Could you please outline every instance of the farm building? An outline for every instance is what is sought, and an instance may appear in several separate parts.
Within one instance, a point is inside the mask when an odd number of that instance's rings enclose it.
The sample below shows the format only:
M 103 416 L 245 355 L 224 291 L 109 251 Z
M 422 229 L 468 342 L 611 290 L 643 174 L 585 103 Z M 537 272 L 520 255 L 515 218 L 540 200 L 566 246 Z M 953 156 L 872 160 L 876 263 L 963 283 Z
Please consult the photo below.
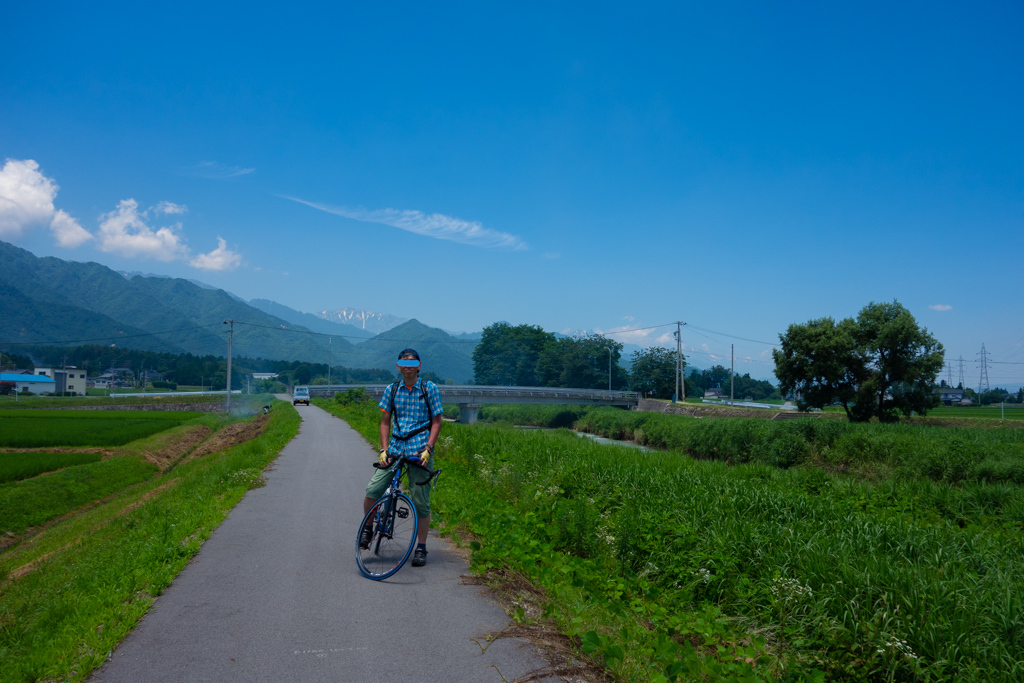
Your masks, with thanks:
M 948 406 L 958 404 L 964 397 L 964 389 L 940 389 L 940 398 L 943 404 Z
M 54 379 L 48 377 L 35 374 L 7 373 L 0 373 L 0 382 L 4 383 L 9 382 L 13 383 L 17 392 L 22 393 L 29 392 L 34 394 L 38 394 L 56 391 L 56 383 Z
M 55 387 L 49 391 L 75 394 L 84 396 L 86 392 L 86 371 L 72 366 L 61 368 L 36 367 L 35 374 L 41 376 L 45 376 L 55 381 Z

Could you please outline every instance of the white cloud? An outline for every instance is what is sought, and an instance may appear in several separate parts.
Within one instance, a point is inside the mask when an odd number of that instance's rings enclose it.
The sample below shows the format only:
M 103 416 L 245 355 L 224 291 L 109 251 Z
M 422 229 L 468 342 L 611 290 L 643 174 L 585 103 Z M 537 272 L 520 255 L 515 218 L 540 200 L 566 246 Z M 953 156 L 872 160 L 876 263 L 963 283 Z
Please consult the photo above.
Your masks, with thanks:
M 165 214 L 180 214 L 188 212 L 187 206 L 173 203 L 168 201 L 160 201 L 155 208 L 155 211 Z
M 928 306 L 931 310 L 940 311 L 948 311 L 952 309 L 952 305 L 942 304 L 936 304 Z
M 328 213 L 360 221 L 387 225 L 428 237 L 488 248 L 524 250 L 528 247 L 518 236 L 484 227 L 480 222 L 468 221 L 440 214 L 425 214 L 417 210 L 382 209 L 378 210 L 355 209 L 327 206 L 288 196 L 282 197 Z
M 221 271 L 232 270 L 241 265 L 242 259 L 240 254 L 227 249 L 226 241 L 218 236 L 218 248 L 206 254 L 200 254 L 190 260 L 190 265 L 196 268 L 209 271 Z
M 595 333 L 603 336 L 607 336 L 619 342 L 646 346 L 650 345 L 651 329 L 631 329 L 628 327 L 614 327 L 606 331 L 599 329 L 595 329 Z
M 20 237 L 27 229 L 48 224 L 54 235 L 58 246 L 70 248 L 76 247 L 93 237 L 65 211 L 55 209 L 54 203 L 59 187 L 54 180 L 40 172 L 38 163 L 33 160 L 19 160 L 7 159 L 4 166 L 0 171 L 0 237 L 10 239 Z
M 138 204 L 133 198 L 120 201 L 117 209 L 100 217 L 99 248 L 105 252 L 115 252 L 127 257 L 138 257 L 151 258 L 161 261 L 169 261 L 188 257 L 188 248 L 180 234 L 181 224 L 154 229 L 145 223 L 145 214 L 138 213 Z
M 253 173 L 255 169 L 236 166 L 230 166 L 213 161 L 202 161 L 196 166 L 186 171 L 189 175 L 212 179 L 226 179 Z
M 88 240 L 93 239 L 93 235 L 79 225 L 72 217 L 62 210 L 57 210 L 50 224 L 50 229 L 54 236 L 57 245 L 66 248 L 76 248 Z

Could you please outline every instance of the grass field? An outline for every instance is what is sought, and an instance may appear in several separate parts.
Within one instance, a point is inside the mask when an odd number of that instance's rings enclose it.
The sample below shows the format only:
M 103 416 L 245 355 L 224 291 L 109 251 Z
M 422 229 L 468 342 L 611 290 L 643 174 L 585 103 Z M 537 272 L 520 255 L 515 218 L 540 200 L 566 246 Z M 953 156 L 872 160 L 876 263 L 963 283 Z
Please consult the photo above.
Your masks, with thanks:
M 9 543 L 0 553 L 0 682 L 84 681 L 141 617 L 248 489 L 262 485 L 262 471 L 298 430 L 299 416 L 291 406 L 277 401 L 269 416 L 246 417 L 205 414 L 180 427 L 170 420 L 169 429 L 118 449 L 121 456 L 0 485 L 0 538 Z M 225 450 L 159 469 L 144 456 L 150 449 L 168 447 L 176 433 L 181 437 L 203 427 L 214 433 L 231 423 L 265 419 L 261 435 Z M 253 397 L 260 405 L 274 401 L 270 396 Z
M 118 405 L 151 405 L 163 403 L 183 404 L 188 403 L 207 403 L 224 400 L 224 395 L 170 396 L 109 397 L 105 395 L 101 396 L 91 395 L 84 397 L 51 397 L 43 396 L 19 397 L 16 401 L 13 396 L 0 396 L 0 409 L 44 409 L 66 407 L 80 407 L 87 406 L 106 407 Z M 243 395 L 234 397 L 233 403 L 246 401 L 256 395 L 247 396 Z
M 0 453 L 0 484 L 28 478 L 44 473 L 68 467 L 95 462 L 101 459 L 101 455 L 97 453 L 59 453 L 31 452 L 29 453 Z
M 634 681 L 700 680 L 1017 681 L 1024 679 L 1024 519 L 1018 483 L 936 479 L 913 467 L 919 457 L 899 450 L 930 442 L 928 428 L 907 425 L 908 439 L 895 438 L 892 430 L 848 432 L 886 449 L 870 454 L 870 478 L 810 457 L 788 466 L 741 453 L 758 442 L 739 420 L 657 416 L 667 436 L 673 420 L 702 444 L 727 446 L 736 457 L 698 461 L 677 450 L 648 453 L 591 444 L 564 430 L 529 432 L 499 425 L 444 425 L 437 458 L 447 480 L 435 492 L 436 518 L 449 534 L 469 534 L 474 569 L 498 583 L 517 574 L 544 591 L 538 608 L 586 654 L 605 664 L 618 679 Z M 1005 463 L 1019 467 L 1019 429 L 931 430 L 986 447 L 1007 448 Z M 779 424 L 777 451 L 829 441 L 812 426 Z M 375 438 L 378 418 L 373 410 L 330 406 L 369 438 Z M 514 614 L 521 621 L 533 620 L 525 607 Z M 839 421 L 832 443 L 845 434 Z
M 139 459 L 123 457 L 71 467 L 49 474 L 0 486 L 0 534 L 18 534 L 33 526 L 39 525 L 82 506 L 152 477 L 157 470 L 156 466 Z
M 990 420 L 997 420 L 1004 419 L 1009 420 L 1024 421 L 1024 405 L 1018 404 L 1007 404 L 1003 406 L 997 405 L 983 406 L 960 406 L 956 407 L 940 406 L 927 412 L 927 418 L 985 419 Z
M 188 411 L 69 411 L 21 409 L 17 410 L 0 410 L 0 447 L 7 448 L 86 447 L 101 447 L 120 446 L 134 440 L 148 436 L 196 417 L 199 413 Z

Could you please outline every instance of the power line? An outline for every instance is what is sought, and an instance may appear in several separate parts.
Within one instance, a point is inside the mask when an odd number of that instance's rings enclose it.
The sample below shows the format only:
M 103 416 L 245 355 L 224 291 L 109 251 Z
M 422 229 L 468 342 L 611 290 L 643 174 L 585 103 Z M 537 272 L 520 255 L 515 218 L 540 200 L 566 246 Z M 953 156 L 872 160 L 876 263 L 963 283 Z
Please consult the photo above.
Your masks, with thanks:
M 71 344 L 80 344 L 99 341 L 117 340 L 153 336 L 198 330 L 215 327 L 222 323 L 212 324 L 174 330 L 135 334 L 131 335 L 119 335 L 77 340 L 49 341 L 23 342 L 10 342 L 0 341 L 0 345 L 7 346 L 37 346 Z
M 671 323 L 661 324 L 647 327 L 633 328 L 611 332 L 603 332 L 601 336 L 607 336 L 617 334 L 623 334 L 654 329 L 674 325 L 677 323 L 673 322 Z
M 777 343 L 761 341 L 737 336 L 719 332 L 696 326 L 689 324 L 688 327 L 717 335 L 764 345 L 775 347 L 778 347 Z

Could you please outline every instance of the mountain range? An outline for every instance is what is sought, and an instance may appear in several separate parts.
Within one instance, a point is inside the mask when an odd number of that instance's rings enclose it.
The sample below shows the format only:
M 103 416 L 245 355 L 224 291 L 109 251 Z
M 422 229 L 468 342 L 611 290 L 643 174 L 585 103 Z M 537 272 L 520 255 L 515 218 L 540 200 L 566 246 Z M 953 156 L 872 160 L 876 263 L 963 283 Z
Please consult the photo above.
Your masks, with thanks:
M 395 327 L 408 320 L 384 313 L 375 313 L 357 309 L 343 308 L 341 309 L 320 311 L 314 314 L 318 318 L 333 322 L 337 322 L 363 330 L 373 334 L 379 334 Z
M 222 356 L 227 354 L 228 320 L 233 320 L 233 352 L 236 356 L 326 363 L 355 368 L 380 368 L 392 370 L 400 349 L 414 346 L 424 358 L 424 369 L 460 383 L 472 377 L 472 352 L 477 339 L 458 339 L 444 331 L 409 319 L 376 335 L 361 326 L 386 325 L 399 319 L 388 315 L 360 320 L 360 327 L 316 315 L 303 313 L 268 300 L 246 302 L 229 293 L 183 279 L 118 272 L 99 264 L 66 261 L 53 257 L 40 257 L 0 240 L 0 346 L 6 350 L 35 345 L 105 344 L 164 352 Z

